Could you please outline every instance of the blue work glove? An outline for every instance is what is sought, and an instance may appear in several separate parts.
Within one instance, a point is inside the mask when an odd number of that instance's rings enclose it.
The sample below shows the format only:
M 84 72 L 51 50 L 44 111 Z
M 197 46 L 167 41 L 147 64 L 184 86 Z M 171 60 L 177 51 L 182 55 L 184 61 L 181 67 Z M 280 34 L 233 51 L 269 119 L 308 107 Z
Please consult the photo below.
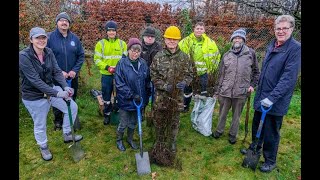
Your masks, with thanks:
M 262 106 L 269 107 L 274 104 L 272 103 L 274 102 L 272 102 L 267 98 L 264 99 L 260 101 Z
M 66 91 L 59 91 L 57 94 L 58 99 L 59 98 L 62 98 L 67 99 L 69 97 L 69 93 Z
M 140 96 L 137 94 L 136 95 L 135 94 L 133 98 L 135 102 L 140 102 L 141 100 Z
M 170 94 L 173 90 L 173 86 L 170 84 L 166 84 L 164 87 L 165 91 L 169 92 Z
M 69 93 L 69 96 L 72 96 L 74 93 L 74 89 L 70 87 L 66 86 L 68 87 L 66 87 L 63 89 Z
M 180 81 L 182 82 L 178 82 L 176 85 L 177 88 L 181 90 L 184 90 L 186 86 L 186 82 L 184 81 Z

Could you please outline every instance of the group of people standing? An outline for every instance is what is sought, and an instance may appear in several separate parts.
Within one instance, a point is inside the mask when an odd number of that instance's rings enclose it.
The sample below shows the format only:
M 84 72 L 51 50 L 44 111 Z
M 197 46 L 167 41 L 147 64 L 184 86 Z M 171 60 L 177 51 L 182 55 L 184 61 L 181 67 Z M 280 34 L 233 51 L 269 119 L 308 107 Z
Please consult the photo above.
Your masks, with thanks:
M 162 165 L 172 165 L 177 149 L 176 144 L 180 121 L 180 112 L 189 112 L 192 95 L 196 92 L 203 96 L 212 96 L 217 99 L 220 105 L 218 125 L 212 136 L 217 139 L 223 134 L 228 112 L 231 107 L 233 116 L 229 133 L 229 143 L 236 143 L 241 114 L 245 103 L 250 93 L 257 89 L 254 101 L 255 112 L 252 127 L 252 140 L 257 130 L 261 113 L 260 106 L 268 107 L 273 105 L 272 110 L 268 113 L 259 144 L 260 149 L 263 147 L 265 162 L 261 168 L 262 172 L 269 172 L 275 168 L 277 151 L 280 137 L 280 130 L 283 117 L 287 112 L 300 67 L 301 57 L 301 46 L 291 35 L 294 28 L 294 20 L 292 16 L 282 15 L 275 20 L 274 27 L 276 39 L 270 43 L 260 72 L 256 55 L 254 50 L 246 45 L 246 30 L 241 28 L 233 32 L 230 39 L 232 46 L 222 57 L 215 42 L 205 34 L 205 25 L 202 21 L 195 24 L 193 33 L 182 39 L 180 29 L 176 26 L 168 26 L 163 35 L 164 43 L 156 40 L 156 29 L 148 25 L 142 32 L 141 40 L 134 37 L 129 39 L 128 44 L 117 36 L 118 24 L 111 20 L 106 23 L 105 28 L 107 36 L 97 42 L 94 52 L 94 62 L 101 74 L 101 86 L 104 105 L 104 125 L 109 125 L 111 117 L 111 112 L 116 108 L 119 113 L 120 121 L 116 131 L 116 146 L 121 152 L 126 150 L 123 140 L 124 134 L 127 128 L 127 143 L 134 149 L 139 149 L 133 140 L 134 131 L 137 123 L 137 109 L 135 103 L 142 103 L 142 110 L 148 105 L 150 96 L 153 100 L 153 124 L 155 128 L 156 137 L 154 145 L 150 152 L 151 160 Z M 34 122 L 34 134 L 42 156 L 43 160 L 52 160 L 52 155 L 48 147 L 46 131 L 46 119 L 50 106 L 54 106 L 55 122 L 55 127 L 62 128 L 64 135 L 64 142 L 71 142 L 71 137 L 67 106 L 64 100 L 70 100 L 72 112 L 73 121 L 78 123 L 80 130 L 80 122 L 77 114 L 78 108 L 75 102 L 78 86 L 78 75 L 84 60 L 84 50 L 78 37 L 69 30 L 71 20 L 67 13 L 63 12 L 56 17 L 57 30 L 47 34 L 44 29 L 37 27 L 30 29 L 30 46 L 19 52 L 19 59 L 20 75 L 22 79 L 22 101 L 28 110 Z M 208 84 L 208 77 L 217 74 L 216 85 Z M 116 89 L 115 101 L 111 102 L 113 90 Z M 76 142 L 84 138 L 80 135 L 76 135 Z M 208 93 L 208 88 L 213 88 L 213 94 Z M 71 84 L 67 84 L 71 78 Z M 241 152 L 246 153 L 246 149 Z

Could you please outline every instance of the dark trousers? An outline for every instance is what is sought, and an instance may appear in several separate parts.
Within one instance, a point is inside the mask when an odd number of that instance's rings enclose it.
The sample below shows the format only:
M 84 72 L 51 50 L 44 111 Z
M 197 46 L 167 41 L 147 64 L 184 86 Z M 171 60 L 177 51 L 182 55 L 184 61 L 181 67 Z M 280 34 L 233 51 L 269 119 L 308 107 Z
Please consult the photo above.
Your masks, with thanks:
M 190 106 L 192 96 L 188 97 L 189 94 L 193 93 L 191 92 L 193 91 L 191 86 L 186 86 L 185 90 L 184 88 L 184 93 L 186 97 L 184 97 L 184 107 L 185 107 L 189 108 L 189 104 Z M 200 76 L 198 77 L 200 77 L 200 81 L 201 93 L 203 92 L 207 92 L 208 78 L 208 74 L 206 73 Z
M 120 109 L 119 110 L 119 116 L 120 122 L 117 128 L 117 131 L 121 133 L 125 133 L 124 132 L 126 128 L 135 129 L 135 127 L 137 123 L 138 120 L 137 115 L 137 111 L 127 111 Z
M 104 116 L 109 116 L 112 110 L 112 106 L 111 97 L 113 90 L 113 82 L 114 76 L 112 75 L 102 75 L 101 80 L 102 91 L 102 95 L 104 102 Z
M 58 109 L 54 107 L 51 108 L 53 108 L 54 118 L 54 124 L 60 123 L 58 124 L 62 125 L 63 121 L 63 112 L 62 112 Z M 74 79 L 73 78 L 71 82 L 71 86 L 74 90 L 74 96 L 73 94 L 72 98 L 75 102 L 77 96 L 78 86 L 78 76 L 76 77 Z
M 276 116 L 267 114 L 265 118 L 260 137 L 258 143 L 257 147 L 260 151 L 261 147 L 263 147 L 263 154 L 266 163 L 271 164 L 276 163 L 276 160 L 278 149 L 280 138 L 280 130 L 282 125 L 283 117 L 284 116 Z M 252 140 L 254 143 L 261 118 L 262 112 L 256 111 L 255 111 L 253 119 L 252 128 Z M 253 148 L 254 144 L 252 143 L 249 148 Z

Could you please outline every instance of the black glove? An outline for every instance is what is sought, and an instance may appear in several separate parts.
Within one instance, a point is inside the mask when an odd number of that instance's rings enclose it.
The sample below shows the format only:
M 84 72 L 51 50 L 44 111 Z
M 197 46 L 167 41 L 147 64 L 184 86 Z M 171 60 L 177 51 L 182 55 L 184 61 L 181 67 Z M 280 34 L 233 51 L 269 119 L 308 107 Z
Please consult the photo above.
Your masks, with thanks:
M 135 102 L 140 102 L 141 100 L 139 95 L 137 93 L 136 96 L 135 94 L 133 98 Z
M 173 86 L 171 84 L 167 84 L 165 87 L 165 90 L 170 93 L 173 91 Z

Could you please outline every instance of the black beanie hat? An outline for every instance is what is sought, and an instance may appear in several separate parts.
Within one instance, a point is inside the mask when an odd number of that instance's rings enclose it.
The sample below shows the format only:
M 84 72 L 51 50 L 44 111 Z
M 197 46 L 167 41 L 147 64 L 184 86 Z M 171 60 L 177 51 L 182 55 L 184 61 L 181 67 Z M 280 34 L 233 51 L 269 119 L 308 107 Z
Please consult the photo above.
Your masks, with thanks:
M 152 27 L 147 27 L 144 31 L 142 35 L 144 36 L 148 36 L 155 37 L 155 29 Z
M 106 31 L 111 30 L 115 30 L 116 31 L 117 30 L 117 26 L 116 22 L 115 22 L 111 20 L 107 22 L 105 27 Z
M 65 12 L 62 12 L 56 16 L 56 24 L 58 22 L 60 18 L 64 18 L 68 20 L 70 25 L 71 21 L 71 19 L 69 15 Z

